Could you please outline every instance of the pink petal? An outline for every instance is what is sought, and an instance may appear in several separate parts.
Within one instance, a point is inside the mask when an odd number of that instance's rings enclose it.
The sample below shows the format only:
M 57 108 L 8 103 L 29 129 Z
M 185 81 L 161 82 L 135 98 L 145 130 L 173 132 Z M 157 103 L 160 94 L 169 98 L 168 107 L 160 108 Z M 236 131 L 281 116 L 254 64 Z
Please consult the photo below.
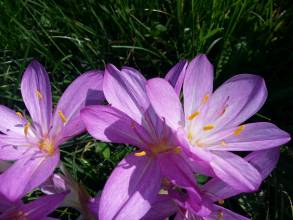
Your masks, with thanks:
M 108 102 L 114 107 L 120 110 L 128 115 L 136 121 L 136 122 L 141 123 L 142 121 L 142 116 L 149 106 L 149 101 L 145 89 L 146 79 L 137 71 L 133 69 L 129 68 L 125 68 L 120 71 L 113 65 L 107 65 L 105 72 L 104 82 L 103 87 L 105 96 Z
M 44 135 L 48 134 L 48 131 L 50 127 L 52 116 L 52 105 L 51 88 L 49 78 L 47 73 L 43 66 L 37 61 L 32 61 L 26 69 L 21 82 L 21 91 L 24 102 L 32 118 L 34 125 L 34 127 Z
M 101 197 L 99 215 L 100 219 L 111 220 L 109 219 L 126 220 L 130 218 L 134 220 L 136 219 L 140 219 L 150 210 L 151 206 L 155 199 L 160 188 L 161 179 L 159 166 L 153 158 L 144 156 L 140 157 L 131 154 L 122 160 L 114 170 L 108 180 L 105 186 Z
M 21 198 L 28 192 L 29 192 L 44 182 L 53 172 L 59 161 L 59 152 L 57 152 L 52 156 L 45 156 L 41 153 L 26 157 L 17 161 L 8 169 L 4 173 L 0 175 L 0 192 L 4 195 L 11 201 L 15 201 Z
M 58 103 L 54 113 L 53 124 L 52 131 L 50 132 L 52 136 L 58 136 L 59 142 L 63 142 L 78 134 L 79 134 L 85 130 L 85 127 L 80 118 L 80 110 L 85 106 L 87 95 L 90 94 L 90 102 L 94 104 L 100 104 L 104 99 L 102 89 L 103 76 L 102 72 L 93 70 L 85 73 L 81 75 L 70 84 L 63 94 Z M 93 95 L 94 92 L 97 95 Z
M 201 54 L 195 57 L 190 63 L 187 68 L 186 72 L 183 86 L 184 100 L 184 105 L 185 117 L 189 117 L 192 113 L 198 110 L 201 104 L 204 101 L 205 97 L 209 97 L 211 95 L 213 88 L 213 66 L 209 61 L 206 56 Z
M 112 107 L 108 106 L 98 106 L 89 106 L 84 108 L 81 112 L 81 116 L 86 127 L 89 133 L 94 137 L 99 140 L 106 141 L 110 141 L 116 143 L 121 143 L 130 144 L 136 146 L 144 146 L 144 141 L 149 139 L 145 132 L 143 127 L 142 127 L 124 113 Z
M 150 80 L 149 80 L 146 87 L 148 96 L 152 105 L 156 112 L 161 118 L 165 118 L 167 122 L 170 126 L 176 130 L 180 126 L 185 126 L 183 125 L 184 119 L 184 114 L 182 108 L 181 102 L 180 102 L 179 98 L 172 87 L 166 80 L 159 78 L 155 78 Z
M 205 143 L 210 142 L 214 143 L 209 148 L 210 150 L 231 151 L 250 151 L 261 150 L 279 146 L 286 143 L 290 140 L 290 135 L 286 132 L 280 129 L 272 123 L 262 122 L 253 123 L 242 125 L 244 129 L 239 134 L 235 135 L 234 133 L 238 128 L 234 128 L 219 132 L 214 135 L 207 140 L 205 140 Z
M 18 159 L 26 157 L 26 156 L 34 154 L 36 152 L 36 148 L 35 148 L 31 146 L 24 146 L 28 144 L 26 141 L 25 145 L 15 145 L 4 143 L 1 142 L 4 140 L 0 141 L 0 160 L 18 160 Z M 0 137 L 1 139 L 1 134 Z
M 166 80 L 169 81 L 169 82 L 175 90 L 177 95 L 179 96 L 180 94 L 184 79 L 186 71 L 186 70 L 188 63 L 186 60 L 182 60 L 179 62 L 169 70 L 165 77 Z
M 230 220 L 249 220 L 250 218 L 245 217 L 231 211 L 222 207 L 218 206 L 217 207 L 215 204 L 213 213 L 209 216 L 204 219 L 207 220 L 213 220 L 217 219 Z M 219 216 L 223 216 L 224 217 L 219 217 Z

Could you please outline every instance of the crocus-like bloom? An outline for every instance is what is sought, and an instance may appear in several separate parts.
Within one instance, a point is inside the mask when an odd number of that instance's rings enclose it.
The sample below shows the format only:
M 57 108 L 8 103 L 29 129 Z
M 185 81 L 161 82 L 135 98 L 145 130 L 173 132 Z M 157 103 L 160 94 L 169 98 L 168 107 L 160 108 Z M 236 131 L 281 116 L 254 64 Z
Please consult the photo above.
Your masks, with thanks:
M 248 220 L 248 218 L 239 215 L 216 204 L 212 206 L 210 215 L 203 217 L 199 216 L 194 213 L 190 207 L 192 207 L 192 202 L 186 192 L 180 190 L 175 188 L 170 185 L 166 185 L 165 188 L 164 195 L 159 195 L 156 201 L 152 206 L 152 208 L 146 215 L 143 219 L 146 220 L 150 219 L 155 220 L 165 219 L 169 216 L 176 214 L 175 220 L 196 220 L 194 219 L 203 220 Z M 273 148 L 273 149 L 257 151 L 251 153 L 247 156 L 244 159 L 250 163 L 260 172 L 262 180 L 266 178 L 269 175 L 276 165 L 279 158 L 279 148 Z M 202 186 L 202 190 L 205 195 L 205 198 L 211 200 L 220 204 L 224 204 L 224 199 L 226 199 L 241 193 L 241 191 L 236 190 L 219 179 L 217 178 L 213 178 Z
M 7 202 L 7 206 L 1 206 L 1 203 L 0 206 L 0 220 L 47 220 L 54 219 L 56 218 L 47 217 L 47 215 L 54 211 L 58 207 L 65 197 L 67 193 L 63 191 L 63 193 L 56 194 L 45 196 L 43 196 L 39 198 L 38 199 L 26 204 L 24 204 L 20 201 L 16 203 L 12 204 L 10 204 L 8 200 Z
M 248 74 L 242 74 L 234 76 L 213 92 L 213 67 L 208 60 L 205 55 L 199 55 L 189 63 L 184 72 L 184 82 L 179 74 L 174 74 L 168 75 L 167 78 L 171 83 L 164 79 L 158 78 L 152 79 L 147 82 L 147 93 L 152 106 L 158 115 L 165 120 L 170 127 L 181 132 L 180 137 L 185 137 L 181 141 L 183 151 L 189 148 L 189 155 L 192 159 L 194 163 L 194 170 L 209 176 L 216 176 L 220 178 L 229 185 L 244 192 L 256 190 L 259 186 L 261 182 L 261 175 L 252 165 L 239 156 L 229 151 L 255 151 L 277 147 L 289 141 L 290 137 L 288 133 L 280 129 L 272 123 L 264 122 L 242 124 L 253 115 L 261 108 L 265 101 L 267 96 L 267 90 L 263 79 L 259 76 Z M 183 81 L 184 112 L 179 99 L 179 93 L 177 88 L 181 87 Z M 175 90 L 171 85 L 175 86 Z
M 100 202 L 99 218 L 102 220 L 119 219 L 139 219 L 143 217 L 151 207 L 150 204 L 156 197 L 160 188 L 162 179 L 166 178 L 175 185 L 185 189 L 193 195 L 193 199 L 197 202 L 193 209 L 200 215 L 205 215 L 209 214 L 208 205 L 201 199 L 201 195 L 196 191 L 196 183 L 193 176 L 192 169 L 187 162 L 185 155 L 180 146 L 175 130 L 173 130 L 166 124 L 165 120 L 157 116 L 150 104 L 145 87 L 147 81 L 137 70 L 127 67 L 123 68 L 121 71 L 117 69 L 111 64 L 106 67 L 103 84 L 103 90 L 106 98 L 111 106 L 88 106 L 81 111 L 81 116 L 89 133 L 94 137 L 100 140 L 121 143 L 130 144 L 139 147 L 141 151 L 132 153 L 123 159 L 114 170 L 108 180 L 103 190 Z
M 53 114 L 52 105 L 51 88 L 48 75 L 43 66 L 34 60 L 26 69 L 21 82 L 21 91 L 24 102 L 31 116 L 31 120 L 26 119 L 25 115 L 20 112 L 16 112 L 4 106 L 0 106 L 0 160 L 7 160 L 16 161 L 13 165 L 6 170 L 0 177 L 0 193 L 7 197 L 10 201 L 15 201 L 45 181 L 53 172 L 59 161 L 59 147 L 62 143 L 85 130 L 85 128 L 79 116 L 80 109 L 85 106 L 86 97 L 89 97 L 88 102 L 98 104 L 103 98 L 103 94 L 101 88 L 103 76 L 101 72 L 97 71 L 90 71 L 79 76 L 66 90 L 59 101 Z

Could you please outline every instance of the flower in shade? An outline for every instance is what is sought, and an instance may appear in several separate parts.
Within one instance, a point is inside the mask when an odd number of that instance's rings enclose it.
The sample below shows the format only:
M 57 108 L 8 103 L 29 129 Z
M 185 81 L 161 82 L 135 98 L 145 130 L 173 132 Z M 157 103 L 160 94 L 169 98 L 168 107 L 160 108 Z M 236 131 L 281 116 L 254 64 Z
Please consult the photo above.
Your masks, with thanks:
M 150 205 L 157 195 L 159 191 L 163 178 L 166 178 L 175 185 L 185 189 L 192 195 L 197 205 L 193 207 L 199 215 L 206 215 L 209 213 L 208 206 L 202 199 L 200 193 L 197 192 L 197 186 L 190 166 L 178 139 L 176 130 L 178 125 L 172 127 L 167 124 L 164 118 L 158 117 L 151 106 L 146 93 L 146 80 L 137 70 L 127 67 L 124 68 L 120 71 L 112 65 L 107 65 L 105 72 L 103 84 L 103 90 L 109 106 L 98 105 L 85 107 L 81 112 L 81 116 L 89 133 L 94 137 L 100 140 L 109 142 L 129 144 L 139 147 L 141 150 L 130 154 L 123 159 L 114 170 L 108 180 L 103 190 L 100 202 L 99 217 L 104 220 L 113 219 L 127 219 L 131 216 L 132 219 L 139 219 L 145 215 L 150 208 Z M 184 69 L 185 64 L 181 62 L 170 71 L 174 77 L 181 75 L 176 73 Z
M 29 203 L 25 204 L 23 202 L 19 201 L 17 203 L 13 203 L 13 204 L 8 201 L 7 202 L 7 206 L 1 206 L 1 202 L 0 205 L 0 220 L 13 220 L 17 219 L 22 220 L 47 220 L 54 219 L 56 218 L 47 217 L 47 215 L 54 211 L 57 207 L 58 208 L 61 203 L 65 197 L 67 193 L 68 192 L 62 192 L 64 193 L 60 193 L 51 195 L 43 196 Z
M 98 103 L 103 100 L 103 94 L 101 88 L 103 76 L 101 72 L 97 71 L 90 71 L 79 76 L 66 90 L 59 101 L 53 113 L 52 110 L 52 105 L 51 88 L 48 75 L 43 66 L 35 60 L 26 69 L 21 82 L 21 93 L 27 109 L 31 116 L 31 120 L 26 118 L 24 114 L 20 112 L 16 112 L 4 106 L 0 105 L 0 160 L 7 160 L 16 161 L 4 173 L 0 175 L 0 193 L 12 201 L 16 201 L 24 195 L 45 181 L 53 172 L 59 161 L 59 146 L 67 140 L 84 131 L 85 127 L 80 119 L 79 113 L 81 108 L 85 106 L 86 96 L 89 96 L 89 103 Z
M 151 210 L 144 216 L 143 220 L 149 220 L 147 219 L 157 220 L 164 219 L 175 214 L 176 214 L 175 220 L 192 220 L 196 219 L 201 220 L 248 220 L 248 218 L 235 213 L 223 207 L 225 199 L 232 197 L 241 193 L 241 191 L 235 189 L 217 178 L 213 178 L 201 187 L 201 189 L 205 196 L 205 198 L 211 200 L 214 204 L 211 209 L 212 211 L 209 216 L 202 217 L 193 212 L 192 207 L 192 201 L 187 193 L 170 185 L 165 185 L 164 194 L 159 195 L 153 204 Z M 250 163 L 260 172 L 262 180 L 266 178 L 269 175 L 276 165 L 279 158 L 279 148 L 272 148 L 274 149 L 256 151 L 251 153 L 244 158 L 248 162 Z
M 167 79 L 157 78 L 149 80 L 146 87 L 148 96 L 152 106 L 159 117 L 164 119 L 168 125 L 179 132 L 184 140 L 181 140 L 183 150 L 189 149 L 190 153 L 187 153 L 193 162 L 195 171 L 210 176 L 218 177 L 226 183 L 236 189 L 243 191 L 252 191 L 258 188 L 262 179 L 260 174 L 257 169 L 241 157 L 230 151 L 255 151 L 278 147 L 290 140 L 290 135 L 273 124 L 267 122 L 243 123 L 256 113 L 261 108 L 265 101 L 267 96 L 267 90 L 264 81 L 260 76 L 249 74 L 243 74 L 237 75 L 226 81 L 217 89 L 213 93 L 213 67 L 205 55 L 199 55 L 191 61 L 182 73 L 184 77 L 177 74 L 171 74 L 167 75 Z M 180 91 L 176 88 L 181 88 L 183 82 L 183 91 L 184 107 L 183 109 L 179 99 Z

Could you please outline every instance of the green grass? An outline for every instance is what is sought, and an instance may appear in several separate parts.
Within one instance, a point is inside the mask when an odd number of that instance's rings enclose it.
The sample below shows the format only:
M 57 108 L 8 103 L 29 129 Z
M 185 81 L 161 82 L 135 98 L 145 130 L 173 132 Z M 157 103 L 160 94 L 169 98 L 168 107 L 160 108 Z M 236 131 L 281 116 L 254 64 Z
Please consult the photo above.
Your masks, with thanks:
M 170 67 L 182 58 L 190 59 L 198 53 L 207 53 L 210 59 L 215 65 L 217 85 L 229 77 L 237 73 L 248 72 L 260 74 L 265 78 L 269 92 L 269 98 L 264 108 L 253 120 L 270 120 L 289 132 L 293 132 L 293 118 L 292 114 L 293 92 L 291 66 L 293 62 L 292 26 L 293 7 L 289 0 L 278 1 L 266 0 L 180 0 L 176 1 L 166 0 L 133 1 L 119 0 L 98 1 L 90 0 L 81 1 L 73 0 L 69 1 L 37 0 L 16 1 L 0 0 L 0 93 L 1 103 L 16 109 L 24 109 L 19 90 L 20 80 L 25 66 L 34 58 L 42 62 L 49 72 L 53 90 L 53 101 L 56 102 L 68 84 L 81 73 L 92 68 L 102 69 L 106 63 L 112 63 L 118 66 L 129 65 L 139 69 L 146 77 L 163 76 Z M 261 190 L 256 193 L 242 195 L 226 202 L 226 206 L 240 213 L 251 215 L 255 219 L 286 220 L 293 217 L 291 201 L 293 193 L 292 159 L 293 153 L 289 146 L 283 149 L 278 167 L 262 186 Z M 124 146 L 106 145 L 93 140 L 87 134 L 66 143 L 62 149 L 62 159 L 75 178 L 84 184 L 92 195 L 101 190 L 107 177 L 115 165 L 130 149 Z M 72 211 L 64 210 L 58 214 L 68 220 Z

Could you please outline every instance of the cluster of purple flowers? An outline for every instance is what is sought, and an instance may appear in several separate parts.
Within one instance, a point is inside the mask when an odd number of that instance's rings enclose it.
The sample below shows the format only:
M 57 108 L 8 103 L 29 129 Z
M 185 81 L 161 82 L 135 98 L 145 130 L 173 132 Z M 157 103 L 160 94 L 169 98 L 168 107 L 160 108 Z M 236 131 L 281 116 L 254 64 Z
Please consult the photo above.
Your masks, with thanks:
M 118 220 L 161 220 L 165 219 L 186 220 L 200 219 L 207 220 L 243 220 L 248 218 L 239 215 L 223 207 L 224 200 L 244 192 L 252 192 L 257 190 L 264 179 L 271 173 L 278 161 L 280 146 L 290 140 L 290 135 L 273 124 L 266 122 L 244 123 L 261 108 L 267 97 L 267 91 L 264 80 L 257 75 L 245 74 L 235 75 L 213 92 L 213 67 L 205 55 L 199 55 L 190 62 L 182 60 L 168 72 L 165 78 L 155 78 L 148 80 L 137 70 L 129 67 L 124 67 L 120 70 L 112 65 L 107 65 L 104 71 L 89 71 L 78 77 L 65 91 L 54 110 L 52 106 L 51 88 L 48 75 L 42 65 L 34 60 L 26 69 L 21 82 L 21 93 L 30 118 L 23 112 L 16 112 L 4 106 L 0 107 L 0 220 L 32 220 L 55 219 L 47 216 L 58 207 L 73 207 L 81 213 L 81 219 Z M 99 141 L 127 144 L 134 146 L 136 150 L 128 155 L 116 166 L 105 185 L 103 191 L 93 199 L 80 184 L 73 179 L 61 164 L 59 146 L 71 138 L 86 131 Z M 29 203 L 23 203 L 22 198 L 37 188 L 41 190 L 44 195 Z M 202 185 L 196 182 L 197 175 L 208 176 L 208 181 Z M 249 151 L 245 157 L 238 156 L 237 151 Z M 53 173 L 58 166 L 59 173 Z

